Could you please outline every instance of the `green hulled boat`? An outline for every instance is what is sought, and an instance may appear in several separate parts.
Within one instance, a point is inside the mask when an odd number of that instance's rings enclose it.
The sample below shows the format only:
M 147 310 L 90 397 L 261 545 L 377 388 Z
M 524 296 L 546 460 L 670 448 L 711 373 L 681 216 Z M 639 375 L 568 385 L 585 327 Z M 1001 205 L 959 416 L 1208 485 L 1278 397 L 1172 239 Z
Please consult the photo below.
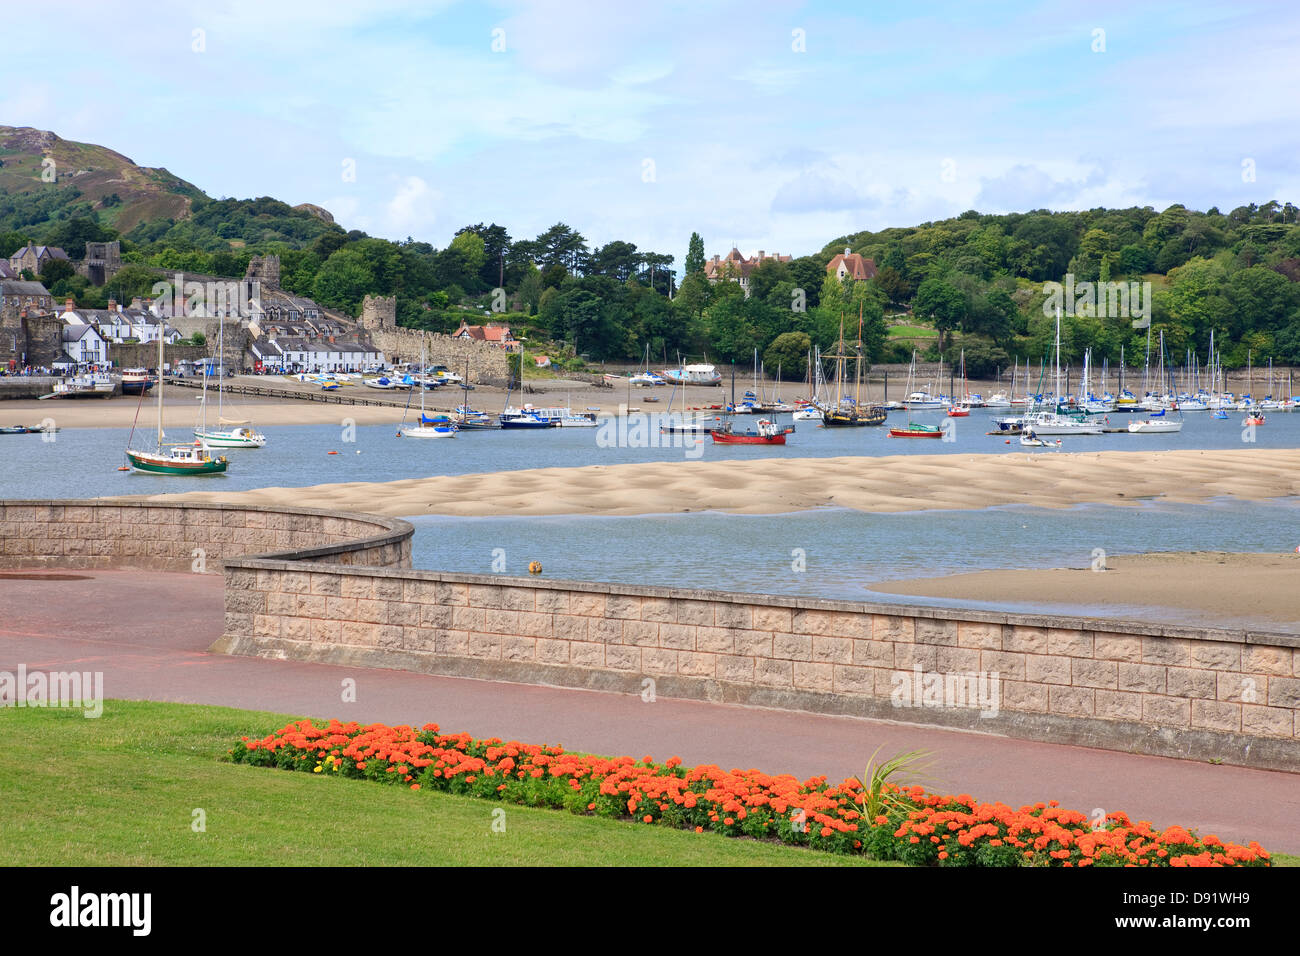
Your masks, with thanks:
M 137 470 L 154 474 L 173 475 L 204 475 L 224 473 L 229 463 L 225 456 L 213 457 L 206 446 L 197 442 L 192 445 L 176 445 L 150 452 L 128 450 L 126 454 L 131 466 Z
M 151 451 L 132 449 L 131 444 L 135 430 L 133 426 L 125 454 L 132 468 L 147 473 L 165 475 L 184 475 L 193 476 L 226 473 L 228 462 L 224 456 L 213 457 L 209 448 L 204 442 L 197 440 L 190 444 L 164 446 L 163 417 L 162 413 L 164 388 L 162 381 L 164 360 L 162 335 L 159 339 L 158 363 L 159 383 L 157 390 L 157 423 L 155 448 Z

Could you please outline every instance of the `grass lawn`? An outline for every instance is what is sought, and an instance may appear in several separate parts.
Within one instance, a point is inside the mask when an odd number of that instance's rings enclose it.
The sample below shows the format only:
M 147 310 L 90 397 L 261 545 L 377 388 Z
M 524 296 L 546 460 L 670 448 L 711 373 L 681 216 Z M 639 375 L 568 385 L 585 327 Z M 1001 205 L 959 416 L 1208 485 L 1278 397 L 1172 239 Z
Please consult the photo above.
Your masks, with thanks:
M 233 740 L 277 730 L 295 717 L 280 714 L 180 704 L 107 701 L 101 718 L 87 720 L 79 710 L 0 708 L 0 739 L 6 740 L 5 771 L 0 777 L 0 865 L 484 865 L 871 866 L 862 860 L 796 848 L 500 804 L 490 801 L 222 762 Z M 206 813 L 206 832 L 192 832 L 195 808 Z M 505 832 L 492 832 L 493 810 L 504 810 Z
M 938 338 L 938 333 L 935 329 L 911 325 L 897 325 L 889 327 L 888 332 L 888 338 Z

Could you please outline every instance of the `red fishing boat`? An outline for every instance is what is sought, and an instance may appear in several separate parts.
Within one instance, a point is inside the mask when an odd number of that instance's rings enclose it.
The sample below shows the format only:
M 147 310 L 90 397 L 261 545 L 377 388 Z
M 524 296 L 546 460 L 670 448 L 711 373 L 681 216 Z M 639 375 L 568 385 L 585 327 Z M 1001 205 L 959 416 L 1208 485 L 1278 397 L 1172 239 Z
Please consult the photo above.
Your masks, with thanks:
M 791 428 L 782 429 L 769 420 L 762 420 L 757 423 L 757 431 L 735 432 L 730 421 L 725 422 L 721 427 L 710 432 L 714 443 L 743 444 L 785 445 L 787 435 L 795 430 Z
M 944 432 L 940 427 L 910 422 L 905 428 L 889 428 L 889 437 L 910 438 L 942 438 Z

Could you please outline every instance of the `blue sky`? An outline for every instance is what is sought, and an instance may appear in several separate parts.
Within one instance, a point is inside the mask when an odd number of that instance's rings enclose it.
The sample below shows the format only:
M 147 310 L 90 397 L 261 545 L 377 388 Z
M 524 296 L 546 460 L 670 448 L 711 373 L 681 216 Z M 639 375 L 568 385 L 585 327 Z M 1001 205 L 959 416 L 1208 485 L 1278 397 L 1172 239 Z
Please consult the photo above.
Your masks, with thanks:
M 690 232 L 701 232 L 709 255 L 731 248 L 807 255 L 844 233 L 934 220 L 972 208 L 990 212 L 1182 203 L 1198 208 L 1300 198 L 1300 102 L 1291 55 L 1300 40 L 1300 16 L 1290 3 L 1230 2 L 821 3 L 717 2 L 396 3 L 389 0 L 220 0 L 160 3 L 76 1 L 49 15 L 5 16 L 0 78 L 0 124 L 33 126 L 116 149 L 142 165 L 166 167 L 214 196 L 268 196 L 325 206 L 342 225 L 396 240 L 410 235 L 441 247 L 465 223 L 497 221 L 517 237 L 531 237 L 562 219 L 597 245 L 618 238 L 683 259 Z

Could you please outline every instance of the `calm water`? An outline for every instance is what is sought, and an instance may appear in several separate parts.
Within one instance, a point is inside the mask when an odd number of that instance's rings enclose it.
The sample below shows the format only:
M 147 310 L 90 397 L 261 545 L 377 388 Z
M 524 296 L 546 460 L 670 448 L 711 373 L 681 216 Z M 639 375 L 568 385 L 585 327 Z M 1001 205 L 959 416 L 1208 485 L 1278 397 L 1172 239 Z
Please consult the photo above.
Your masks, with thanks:
M 855 599 L 894 600 L 867 590 L 870 581 L 1005 567 L 1087 566 L 1096 547 L 1111 553 L 1184 550 L 1291 551 L 1300 543 L 1300 503 L 1291 500 L 1257 503 L 1224 500 L 1201 506 L 1149 502 L 1137 507 L 1090 505 L 1061 510 L 1003 507 L 983 510 L 872 514 L 829 509 L 785 515 L 751 516 L 704 514 L 628 517 L 416 518 L 416 566 L 483 573 L 491 571 L 494 549 L 504 549 L 507 573 L 521 574 L 530 560 L 541 560 L 548 576 Z M 954 441 L 889 439 L 884 428 L 828 430 L 801 423 L 785 448 L 676 444 L 658 433 L 658 415 L 642 430 L 599 428 L 468 432 L 446 441 L 397 440 L 394 426 L 285 426 L 264 428 L 270 443 L 260 450 L 227 450 L 232 469 L 224 476 L 184 479 L 117 471 L 127 436 L 125 429 L 66 429 L 47 442 L 39 435 L 0 436 L 0 498 L 64 498 L 366 481 L 549 467 L 665 461 L 901 454 L 1022 453 L 1028 449 L 985 434 L 994 414 L 980 411 L 955 422 Z M 1243 447 L 1240 414 L 1222 422 L 1199 412 L 1188 417 L 1177 435 L 1110 435 L 1064 439 L 1063 451 Z M 1259 447 L 1300 447 L 1300 414 L 1273 413 L 1254 434 Z M 791 570 L 800 548 L 807 570 Z M 915 415 L 917 421 L 938 422 L 939 414 Z M 894 413 L 890 423 L 906 422 L 906 414 Z
M 350 443 L 341 426 L 275 426 L 263 428 L 270 441 L 264 450 L 225 450 L 232 464 L 223 476 L 185 479 L 115 471 L 124 461 L 126 429 L 66 429 L 46 443 L 41 435 L 0 436 L 0 497 L 84 497 L 125 494 L 153 494 L 205 488 L 232 490 L 354 481 L 383 481 L 430 476 L 533 468 L 678 460 L 741 460 L 759 458 L 1027 452 L 1017 441 L 987 436 L 993 414 L 977 410 L 968 418 L 954 420 L 953 441 L 890 439 L 885 428 L 825 429 L 801 421 L 785 447 L 696 445 L 691 437 L 658 435 L 659 416 L 651 415 L 649 427 L 617 430 L 611 427 L 461 433 L 455 439 L 426 441 L 396 439 L 394 426 L 358 426 Z M 1114 435 L 1063 438 L 1062 451 L 1129 450 L 1242 447 L 1241 415 L 1220 421 L 1199 413 L 1187 416 L 1182 433 L 1166 435 Z M 1300 447 L 1300 414 L 1273 413 L 1254 433 L 1260 447 Z M 917 421 L 939 422 L 939 414 L 916 414 Z M 174 429 L 168 438 L 186 441 L 189 432 Z M 892 413 L 890 424 L 907 423 L 905 413 Z M 1054 449 L 1036 449 L 1034 454 L 1055 454 Z M 1117 426 L 1130 416 L 1112 416 Z M 738 425 L 745 428 L 748 416 L 739 416 Z
M 1009 506 L 972 511 L 935 511 L 883 514 L 831 509 L 762 516 L 703 513 L 626 517 L 581 516 L 462 518 L 428 516 L 415 518 L 414 562 L 417 566 L 476 573 L 526 574 L 528 562 L 541 561 L 546 577 L 762 593 L 797 594 L 822 598 L 916 603 L 917 599 L 870 591 L 870 582 L 1001 568 L 1089 567 L 1097 547 L 1109 554 L 1197 550 L 1273 552 L 1293 551 L 1300 542 L 1300 498 L 1257 502 L 1218 499 L 1199 505 L 1148 502 L 1136 506 L 1082 505 L 1062 510 Z M 1053 612 L 1134 616 L 1135 608 L 1053 605 Z M 924 598 L 922 603 L 971 606 L 972 602 Z M 1032 605 L 1001 602 L 986 607 L 1030 610 Z

